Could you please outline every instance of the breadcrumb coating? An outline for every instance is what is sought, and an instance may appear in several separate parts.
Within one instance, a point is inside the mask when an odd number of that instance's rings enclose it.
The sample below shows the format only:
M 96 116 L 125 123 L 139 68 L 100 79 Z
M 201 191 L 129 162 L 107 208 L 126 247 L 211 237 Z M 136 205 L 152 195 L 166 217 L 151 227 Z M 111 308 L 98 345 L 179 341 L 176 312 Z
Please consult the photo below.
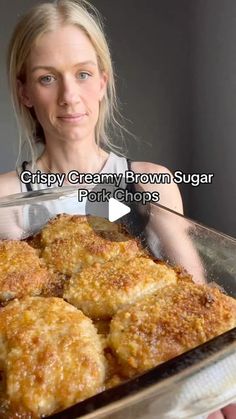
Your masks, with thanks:
M 105 360 L 102 345 L 94 325 L 83 313 L 61 299 L 57 298 L 27 297 L 21 300 L 15 300 L 0 310 L 0 362 L 5 384 L 5 397 L 12 406 L 21 406 L 26 412 L 30 412 L 38 417 L 42 415 L 48 415 L 56 411 L 61 410 L 102 390 L 105 376 Z
M 58 239 L 65 239 L 69 237 L 76 236 L 77 234 L 80 236 L 85 236 L 94 232 L 95 231 L 103 232 L 124 233 L 124 228 L 122 228 L 120 224 L 112 223 L 104 218 L 95 216 L 85 215 L 87 216 L 78 215 L 60 214 L 48 222 L 44 228 L 42 229 L 40 234 L 41 238 L 41 242 L 42 246 L 48 245 Z
M 213 287 L 180 281 L 176 284 L 164 287 L 151 296 L 145 298 L 126 309 L 120 310 L 113 318 L 110 325 L 110 333 L 108 337 L 109 344 L 119 361 L 123 366 L 123 371 L 128 377 L 145 371 L 186 351 L 191 349 L 236 326 L 236 300 L 224 294 L 218 289 Z
M 16 298 L 20 298 L 29 295 L 38 295 L 52 285 L 51 282 L 55 279 L 46 268 L 45 264 L 38 256 L 37 251 L 24 242 L 16 241 L 9 241 L 0 241 L 0 301 L 3 302 Z
M 0 301 L 2 305 L 15 298 L 7 306 L 0 308 L 0 417 L 4 419 L 33 419 L 59 411 L 93 395 L 105 388 L 109 388 L 195 347 L 236 326 L 236 300 L 227 296 L 217 287 L 194 284 L 191 276 L 181 267 L 171 267 L 164 262 L 152 259 L 137 239 L 132 237 L 121 224 L 112 223 L 101 217 L 60 214 L 50 221 L 39 233 L 23 242 L 15 241 L 0 241 Z M 50 296 L 63 296 L 65 300 Z
M 99 217 L 95 217 L 89 216 L 90 220 L 88 223 L 88 217 L 80 216 L 72 216 L 63 214 L 50 221 L 46 227 L 42 230 L 40 242 L 41 243 L 41 254 L 47 265 L 57 272 L 70 276 L 74 273 L 80 272 L 82 269 L 95 263 L 104 263 L 117 257 L 124 257 L 128 259 L 133 257 L 137 254 L 144 254 L 145 250 L 141 250 L 138 240 L 132 237 L 120 226 Z M 98 235 L 91 226 L 92 222 L 96 227 L 96 231 L 100 230 Z M 38 236 L 36 243 L 39 242 Z
M 82 310 L 88 316 L 95 319 L 104 319 L 112 317 L 118 309 L 126 305 L 134 303 L 139 299 L 154 292 L 161 287 L 166 286 L 177 281 L 177 276 L 175 271 L 170 267 L 162 263 L 156 263 L 151 259 L 143 257 L 137 257 L 128 261 L 116 259 L 103 264 L 99 264 L 82 270 L 80 274 L 74 274 L 65 285 L 63 297 L 69 302 Z

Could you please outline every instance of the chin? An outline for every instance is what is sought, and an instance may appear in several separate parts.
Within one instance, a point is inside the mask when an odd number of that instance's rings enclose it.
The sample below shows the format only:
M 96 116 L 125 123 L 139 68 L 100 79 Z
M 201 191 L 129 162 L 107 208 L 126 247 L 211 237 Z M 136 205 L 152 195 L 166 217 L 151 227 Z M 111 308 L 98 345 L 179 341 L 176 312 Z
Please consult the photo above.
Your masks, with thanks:
M 60 137 L 63 141 L 70 142 L 77 142 L 86 141 L 94 132 L 93 130 L 89 130 L 75 129 L 71 130 L 60 130 Z

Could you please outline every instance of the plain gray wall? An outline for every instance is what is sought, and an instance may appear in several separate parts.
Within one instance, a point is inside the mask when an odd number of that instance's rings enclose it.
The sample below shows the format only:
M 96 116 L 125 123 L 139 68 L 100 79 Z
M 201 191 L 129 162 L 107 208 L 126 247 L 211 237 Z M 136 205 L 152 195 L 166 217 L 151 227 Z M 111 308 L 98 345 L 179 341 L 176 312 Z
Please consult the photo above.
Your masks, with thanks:
M 235 0 L 198 0 L 193 2 L 192 21 L 192 83 L 193 97 L 192 106 L 193 116 L 192 120 L 193 124 L 192 131 L 193 152 L 192 171 L 205 171 L 214 172 L 215 178 L 212 185 L 196 189 L 192 188 L 191 193 L 189 210 L 193 218 L 202 219 L 206 223 L 236 237 L 236 178 L 235 174 L 236 144 L 236 4 Z
M 123 114 L 127 120 L 127 128 L 137 136 L 137 141 L 130 139 L 128 143 L 129 156 L 133 159 L 150 161 L 162 164 L 172 170 L 182 170 L 186 172 L 215 172 L 213 185 L 203 185 L 197 188 L 181 185 L 186 215 L 199 221 L 236 237 L 236 224 L 234 220 L 236 205 L 234 168 L 236 119 L 235 95 L 236 77 L 235 69 L 236 61 L 236 28 L 235 24 L 236 10 L 236 2 L 232 0 L 151 0 L 145 2 L 141 0 L 93 0 L 92 2 L 104 16 L 105 28 L 111 49 L 117 77 L 117 86 Z M 9 0 L 7 6 L 0 5 L 1 26 L 0 30 L 1 64 L 1 111 L 0 172 L 14 169 L 17 152 L 17 132 L 10 106 L 5 73 L 5 56 L 6 46 L 18 15 L 27 10 L 29 6 L 41 2 L 30 0 L 15 1 Z
M 1 0 L 0 3 L 0 78 L 0 136 L 0 173 L 14 169 L 18 153 L 18 138 L 16 125 L 10 101 L 6 71 L 6 55 L 7 47 L 11 34 L 19 16 L 33 4 L 37 4 L 37 1 L 29 0 L 20 1 L 14 0 L 5 1 Z

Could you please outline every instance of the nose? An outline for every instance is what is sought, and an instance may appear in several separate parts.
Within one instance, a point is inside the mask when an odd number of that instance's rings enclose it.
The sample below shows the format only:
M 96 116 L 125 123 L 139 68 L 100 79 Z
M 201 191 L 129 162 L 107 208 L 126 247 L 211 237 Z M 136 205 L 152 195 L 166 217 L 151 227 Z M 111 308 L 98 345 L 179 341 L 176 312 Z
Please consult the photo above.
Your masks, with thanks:
M 67 105 L 68 106 L 76 104 L 80 102 L 80 95 L 78 83 L 71 77 L 66 77 L 62 80 L 61 80 L 59 92 L 58 101 L 59 106 L 63 106 Z

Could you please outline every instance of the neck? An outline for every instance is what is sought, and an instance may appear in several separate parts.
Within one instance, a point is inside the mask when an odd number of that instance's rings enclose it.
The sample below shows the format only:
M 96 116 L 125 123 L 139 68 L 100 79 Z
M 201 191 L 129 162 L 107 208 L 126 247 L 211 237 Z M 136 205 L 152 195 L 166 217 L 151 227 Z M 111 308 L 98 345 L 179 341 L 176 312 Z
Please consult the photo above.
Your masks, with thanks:
M 108 153 L 107 153 L 96 145 L 96 143 L 91 144 L 87 144 L 86 147 L 82 144 L 79 147 L 78 144 L 62 144 L 61 148 L 53 147 L 49 144 L 47 144 L 43 153 L 37 161 L 38 168 L 44 172 L 61 173 L 67 173 L 72 170 L 76 170 L 82 173 L 97 173 L 101 171 L 108 157 Z

